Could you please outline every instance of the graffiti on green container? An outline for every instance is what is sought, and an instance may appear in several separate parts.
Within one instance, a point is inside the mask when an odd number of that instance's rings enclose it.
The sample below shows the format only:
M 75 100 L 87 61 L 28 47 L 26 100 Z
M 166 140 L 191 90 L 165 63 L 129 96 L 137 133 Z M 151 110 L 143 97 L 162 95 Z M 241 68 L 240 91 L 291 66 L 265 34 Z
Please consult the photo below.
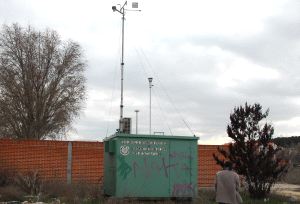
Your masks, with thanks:
M 132 167 L 125 161 L 125 157 L 121 156 L 118 157 L 118 158 L 120 162 L 120 166 L 119 164 L 117 171 L 118 170 L 119 175 L 121 176 L 123 180 L 125 180 L 130 172 L 132 171 Z
M 196 190 L 196 185 L 191 183 L 177 183 L 173 185 L 172 197 L 173 196 L 177 197 L 177 196 L 181 197 L 188 196 L 195 196 L 196 191 L 195 188 Z
M 137 176 L 138 171 L 143 177 L 149 177 L 153 176 L 154 173 L 163 173 L 163 174 L 167 179 L 169 176 L 169 169 L 176 169 L 179 164 L 180 163 L 168 163 L 164 157 L 161 158 L 156 160 L 150 160 L 146 157 L 144 157 L 143 162 L 139 161 L 133 161 L 132 168 L 133 166 L 133 173 L 134 177 L 138 177 Z

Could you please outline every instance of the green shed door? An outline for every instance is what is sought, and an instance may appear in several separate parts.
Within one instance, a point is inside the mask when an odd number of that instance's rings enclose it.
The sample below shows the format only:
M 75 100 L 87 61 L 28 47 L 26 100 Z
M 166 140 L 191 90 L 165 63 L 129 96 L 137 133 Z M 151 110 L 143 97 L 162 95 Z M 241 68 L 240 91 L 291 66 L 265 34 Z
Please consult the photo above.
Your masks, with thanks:
M 174 164 L 170 171 L 170 195 L 173 197 L 195 197 L 197 193 L 197 155 L 195 142 L 190 140 L 172 140 L 170 144 L 170 153 L 169 155 L 170 159 L 170 163 Z

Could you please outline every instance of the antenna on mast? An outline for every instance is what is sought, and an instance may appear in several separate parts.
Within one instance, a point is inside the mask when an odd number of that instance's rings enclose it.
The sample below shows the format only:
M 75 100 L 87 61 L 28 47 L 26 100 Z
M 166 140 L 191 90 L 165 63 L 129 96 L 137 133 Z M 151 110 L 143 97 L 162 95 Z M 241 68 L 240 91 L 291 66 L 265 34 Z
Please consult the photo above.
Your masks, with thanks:
M 126 4 L 127 6 L 127 2 L 126 0 L 122 7 L 118 4 L 120 8 L 117 8 L 117 6 L 112 6 L 112 8 L 113 12 L 117 12 L 116 11 L 122 15 L 122 46 L 121 65 L 121 92 L 120 111 L 119 128 L 119 132 L 122 133 L 128 133 L 125 129 L 123 114 L 123 107 L 124 109 L 123 100 L 123 90 L 124 72 L 124 27 L 125 15 L 125 11 L 142 11 L 140 10 L 131 10 L 125 9 Z M 138 4 L 137 2 L 133 2 L 132 4 L 132 8 L 138 8 Z M 129 129 L 130 131 L 130 128 Z

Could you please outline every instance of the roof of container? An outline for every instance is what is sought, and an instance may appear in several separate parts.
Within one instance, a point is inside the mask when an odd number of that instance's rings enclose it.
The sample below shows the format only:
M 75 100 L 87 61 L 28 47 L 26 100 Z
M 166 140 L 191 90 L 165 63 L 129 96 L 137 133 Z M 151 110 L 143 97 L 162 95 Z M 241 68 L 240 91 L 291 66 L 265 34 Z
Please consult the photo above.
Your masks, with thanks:
M 140 134 L 133 134 L 119 133 L 115 133 L 115 134 L 104 139 L 104 141 L 114 138 L 118 137 L 135 138 L 152 139 L 168 139 L 185 140 L 198 140 L 199 138 L 195 136 L 182 136 L 164 135 L 158 135 Z

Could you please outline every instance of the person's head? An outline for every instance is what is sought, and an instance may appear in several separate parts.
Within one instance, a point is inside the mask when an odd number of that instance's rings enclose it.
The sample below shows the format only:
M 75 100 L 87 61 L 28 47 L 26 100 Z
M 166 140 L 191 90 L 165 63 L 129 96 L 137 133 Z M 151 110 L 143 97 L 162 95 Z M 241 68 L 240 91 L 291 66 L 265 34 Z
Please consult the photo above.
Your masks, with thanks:
M 223 168 L 226 170 L 232 170 L 232 166 L 233 166 L 232 162 L 228 161 L 227 160 L 224 164 Z

